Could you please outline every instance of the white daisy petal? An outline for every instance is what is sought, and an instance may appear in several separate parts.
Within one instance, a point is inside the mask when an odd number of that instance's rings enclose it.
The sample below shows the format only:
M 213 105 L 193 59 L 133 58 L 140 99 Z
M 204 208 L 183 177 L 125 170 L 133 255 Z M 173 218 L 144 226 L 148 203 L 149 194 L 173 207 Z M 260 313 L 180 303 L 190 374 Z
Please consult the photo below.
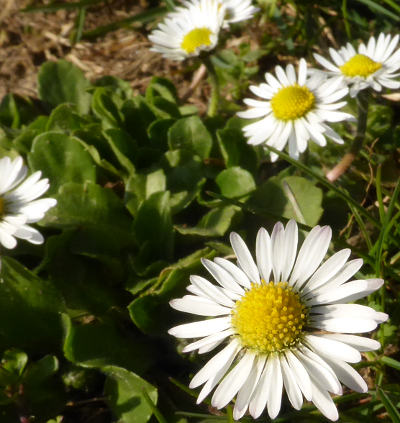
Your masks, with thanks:
M 232 232 L 230 236 L 231 245 L 237 257 L 239 264 L 242 269 L 247 275 L 249 277 L 250 281 L 254 283 L 258 283 L 260 279 L 257 267 L 255 264 L 253 259 L 246 245 L 241 237 L 236 233 Z
M 289 350 L 285 354 L 290 369 L 294 375 L 297 383 L 303 394 L 305 398 L 309 401 L 311 400 L 312 396 L 311 381 L 308 373 L 301 361 Z
M 230 317 L 221 317 L 213 319 L 200 321 L 191 323 L 180 325 L 170 329 L 168 333 L 174 336 L 181 338 L 192 338 L 201 337 L 213 334 L 221 331 L 226 329 L 230 327 Z
M 220 340 L 224 339 L 229 336 L 234 334 L 234 332 L 232 328 L 228 329 L 208 336 L 192 343 L 191 343 L 184 347 L 183 351 L 184 353 L 193 351 L 195 350 L 211 344 Z
M 273 389 L 269 389 L 269 396 L 267 406 L 269 415 L 272 420 L 277 416 L 279 412 L 281 407 L 282 393 L 283 381 L 282 374 L 279 357 L 277 356 L 272 356 L 272 367 L 271 378 L 274 382 Z
M 196 286 L 202 292 L 204 297 L 215 301 L 222 305 L 229 307 L 234 305 L 234 302 L 218 287 L 212 284 L 206 279 L 196 275 L 191 275 L 190 280 L 194 286 Z
M 318 385 L 318 381 L 315 379 L 313 379 L 312 384 L 312 401 L 321 413 L 326 417 L 332 421 L 338 420 L 339 416 L 337 409 L 334 403 L 327 390 L 323 389 Z
M 249 411 L 251 415 L 254 419 L 258 418 L 262 413 L 267 403 L 269 397 L 269 393 L 272 387 L 271 380 L 275 358 L 271 354 L 268 358 L 258 384 L 251 399 L 249 406 Z
M 216 263 L 230 273 L 230 274 L 234 279 L 237 283 L 246 288 L 250 288 L 251 286 L 250 282 L 247 276 L 244 272 L 231 262 L 225 259 L 218 257 L 214 259 L 215 263 Z
M 224 307 L 210 300 L 193 295 L 187 295 L 180 299 L 175 299 L 170 301 L 170 306 L 176 310 L 181 311 L 188 313 L 200 315 L 205 316 L 214 316 L 230 314 L 232 308 Z
M 225 364 L 234 358 L 240 349 L 240 345 L 238 341 L 234 339 L 222 350 L 211 359 L 206 364 L 192 379 L 189 385 L 190 388 L 195 388 L 203 384 L 212 377 L 214 373 L 221 369 Z
M 37 199 L 48 190 L 49 186 L 48 178 L 41 179 L 41 172 L 38 171 L 27 177 L 28 169 L 23 164 L 22 158 L 18 157 L 12 161 L 9 157 L 5 157 L 0 160 L 0 243 L 6 248 L 15 248 L 17 244 L 16 238 L 22 239 L 34 244 L 42 244 L 44 239 L 40 232 L 26 224 L 37 222 L 43 218 L 48 210 L 56 205 L 57 201 L 51 198 L 45 198 Z
M 289 281 L 291 285 L 301 286 L 314 272 L 321 262 L 327 251 L 332 235 L 331 228 L 327 226 L 323 227 L 315 226 L 306 238 L 300 250 Z
M 337 376 L 340 381 L 345 385 L 351 389 L 357 392 L 364 393 L 368 391 L 368 387 L 366 383 L 362 377 L 358 374 L 359 373 L 344 361 L 337 359 L 333 360 L 326 356 L 325 358 Z
M 337 340 L 345 343 L 351 346 L 361 352 L 378 350 L 381 348 L 381 344 L 377 341 L 372 339 L 360 336 L 345 334 L 335 333 L 330 334 L 324 334 L 319 336 L 331 339 Z
M 315 353 L 319 353 L 329 358 L 329 357 L 340 360 L 343 360 L 347 362 L 356 363 L 361 360 L 361 354 L 355 349 L 341 342 L 319 336 L 310 335 L 306 335 L 305 339 L 307 343 Z
M 260 228 L 257 235 L 256 244 L 256 254 L 257 264 L 261 277 L 265 281 L 269 281 L 272 265 L 272 256 L 271 254 L 272 250 L 271 241 L 270 237 L 268 233 L 264 228 Z
M 300 410 L 303 403 L 303 399 L 301 391 L 296 381 L 296 377 L 290 368 L 284 356 L 280 357 L 280 362 L 282 373 L 284 385 L 289 400 L 292 405 L 296 410 Z
M 343 249 L 335 254 L 331 257 L 318 269 L 307 283 L 305 287 L 304 292 L 306 293 L 310 290 L 315 289 L 324 284 L 336 274 L 339 270 L 343 268 L 349 257 L 351 253 L 351 249 Z
M 240 286 L 228 272 L 223 268 L 217 264 L 207 259 L 202 259 L 201 261 L 204 266 L 216 280 L 221 286 L 238 294 L 243 295 L 245 291 Z
M 256 356 L 255 362 L 249 375 L 246 381 L 238 393 L 233 412 L 233 416 L 235 420 L 239 420 L 246 412 L 249 406 L 250 400 L 255 389 L 258 384 L 261 375 L 265 365 L 266 359 L 266 355 Z
M 218 408 L 222 408 L 229 403 L 243 385 L 249 375 L 251 371 L 255 356 L 255 354 L 251 352 L 246 352 L 246 353 L 236 366 L 234 367 L 219 385 L 214 394 L 212 398 L 211 402 L 213 406 Z
M 330 392 L 340 395 L 342 394 L 342 389 L 340 384 L 336 376 L 330 367 L 326 363 L 310 350 L 303 348 L 302 351 L 296 351 L 295 354 L 304 366 L 313 379 L 319 380 L 324 388 Z

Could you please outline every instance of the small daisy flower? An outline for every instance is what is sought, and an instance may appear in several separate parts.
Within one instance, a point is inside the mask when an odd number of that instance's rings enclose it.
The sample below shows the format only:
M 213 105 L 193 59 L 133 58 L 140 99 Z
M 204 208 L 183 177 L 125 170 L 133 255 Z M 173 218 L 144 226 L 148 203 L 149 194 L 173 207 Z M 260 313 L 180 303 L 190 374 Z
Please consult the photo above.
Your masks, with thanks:
M 376 311 L 369 307 L 357 304 L 346 304 L 368 295 L 381 287 L 383 283 L 382 279 L 349 280 L 362 266 L 362 259 L 348 260 L 351 252 L 348 248 L 339 251 L 321 264 L 330 244 L 332 230 L 328 226 L 312 228 L 298 252 L 298 225 L 292 219 L 285 227 L 279 222 L 274 226 L 271 237 L 263 227 L 259 230 L 256 242 L 256 262 L 252 257 L 245 243 L 237 233 L 231 233 L 230 240 L 238 262 L 237 266 L 224 258 L 216 258 L 212 261 L 203 258 L 202 262 L 218 284 L 212 283 L 202 277 L 192 275 L 187 289 L 191 294 L 169 302 L 175 310 L 212 318 L 173 327 L 168 333 L 179 338 L 199 338 L 184 348 L 184 353 L 197 350 L 202 354 L 213 350 L 222 343 L 222 349 L 211 358 L 191 380 L 190 388 L 202 387 L 197 402 L 199 403 L 216 387 L 210 403 L 218 409 L 223 408 L 236 396 L 233 415 L 237 421 L 248 411 L 253 418 L 258 418 L 266 407 L 270 418 L 275 418 L 280 411 L 283 389 L 294 409 L 301 409 L 304 398 L 313 402 L 323 415 L 332 420 L 338 419 L 338 413 L 330 394 L 342 395 L 342 383 L 357 392 L 366 392 L 368 388 L 364 380 L 348 363 L 358 363 L 361 359 L 360 352 L 380 349 L 379 342 L 356 334 L 371 331 L 388 318 L 387 314 Z
M 225 14 L 225 8 L 221 6 L 217 0 L 198 0 L 195 2 L 188 3 L 186 7 L 179 7 L 168 15 L 149 36 L 154 45 L 151 50 L 161 53 L 165 57 L 171 59 L 180 61 L 192 56 L 199 56 L 201 52 L 213 50 L 217 44 L 219 32 L 223 23 L 223 19 Z
M 219 9 L 224 8 L 223 21 L 222 25 L 225 29 L 229 27 L 229 24 L 235 23 L 250 19 L 254 16 L 255 13 L 259 11 L 259 8 L 252 6 L 252 0 L 217 0 Z M 187 0 L 182 3 L 187 7 L 195 7 L 199 4 L 199 0 Z
M 250 19 L 254 16 L 255 13 L 259 11 L 259 8 L 253 6 L 251 0 L 220 0 L 220 3 L 225 6 L 224 27 L 226 28 L 230 24 L 239 22 Z
M 44 242 L 43 236 L 35 229 L 28 225 L 28 224 L 37 222 L 43 218 L 48 209 L 56 205 L 56 199 L 48 198 L 37 199 L 48 190 L 49 186 L 48 179 L 41 179 L 41 172 L 38 171 L 27 177 L 27 167 L 23 165 L 23 161 L 21 157 L 17 157 L 12 161 L 9 157 L 5 157 L 0 160 L 0 243 L 5 247 L 9 249 L 15 248 L 17 243 L 16 238 L 23 239 L 34 244 L 40 244 Z
M 263 101 L 248 99 L 243 100 L 251 109 L 238 113 L 239 117 L 251 119 L 263 117 L 262 119 L 243 128 L 244 133 L 251 145 L 264 144 L 275 148 L 281 152 L 288 143 L 290 156 L 296 159 L 306 150 L 309 139 L 322 147 L 326 145 L 325 135 L 340 145 L 345 141 L 330 127 L 324 122 L 337 122 L 345 120 L 354 120 L 353 116 L 338 110 L 345 105 L 345 101 L 335 102 L 348 94 L 348 88 L 343 85 L 343 81 L 341 77 L 327 79 L 323 73 L 313 74 L 309 79 L 306 61 L 302 58 L 299 63 L 298 74 L 297 78 L 293 65 L 289 64 L 285 70 L 278 65 L 275 69 L 276 77 L 269 73 L 265 74 L 266 82 L 256 86 L 249 86 L 252 92 L 263 99 Z M 271 161 L 277 160 L 277 154 L 271 153 Z
M 400 48 L 394 51 L 398 44 L 399 38 L 399 34 L 392 38 L 389 33 L 386 37 L 382 32 L 376 41 L 375 37 L 371 37 L 366 45 L 362 43 L 358 46 L 358 51 L 349 43 L 338 51 L 331 48 L 329 50 L 330 55 L 334 64 L 318 54 L 314 54 L 315 59 L 333 75 L 340 75 L 344 77 L 347 84 L 351 86 L 350 91 L 351 97 L 355 97 L 361 90 L 371 87 L 376 91 L 381 91 L 382 86 L 391 89 L 396 89 L 400 88 L 400 82 L 393 79 L 400 75 L 400 73 L 394 73 L 400 69 Z

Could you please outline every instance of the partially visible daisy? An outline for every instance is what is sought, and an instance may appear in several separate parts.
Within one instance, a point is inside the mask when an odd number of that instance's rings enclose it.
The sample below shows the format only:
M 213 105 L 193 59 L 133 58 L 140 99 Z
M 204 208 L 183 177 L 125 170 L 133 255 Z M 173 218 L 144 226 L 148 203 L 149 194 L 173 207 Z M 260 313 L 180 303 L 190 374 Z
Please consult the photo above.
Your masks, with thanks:
M 348 88 L 343 85 L 343 78 L 339 77 L 327 79 L 322 73 L 317 73 L 309 77 L 305 59 L 299 61 L 298 77 L 292 64 L 288 64 L 285 71 L 280 65 L 275 68 L 276 77 L 269 73 L 265 74 L 266 82 L 256 86 L 249 86 L 252 92 L 263 99 L 263 101 L 248 99 L 243 100 L 251 109 L 238 113 L 239 117 L 251 119 L 263 117 L 262 119 L 243 128 L 244 134 L 248 139 L 248 143 L 254 145 L 264 144 L 275 148 L 281 152 L 288 143 L 290 157 L 297 159 L 306 149 L 310 139 L 322 147 L 326 145 L 325 135 L 340 145 L 345 141 L 330 127 L 324 122 L 336 122 L 353 119 L 353 115 L 337 110 L 346 105 L 346 101 L 336 102 L 348 93 Z M 271 153 L 271 161 L 277 160 L 277 154 Z
M 253 6 L 252 0 L 217 0 L 220 6 L 218 7 L 224 7 L 225 12 L 224 14 L 223 27 L 226 28 L 232 23 L 240 22 L 246 20 L 251 19 L 258 10 L 259 12 L 259 8 Z M 187 0 L 182 3 L 189 7 L 197 4 L 200 0 Z
M 253 6 L 252 0 L 220 0 L 219 2 L 225 6 L 224 27 L 228 27 L 228 24 L 239 22 L 246 20 L 251 19 L 258 10 L 259 12 L 259 8 Z
M 358 51 L 349 43 L 337 51 L 332 48 L 328 49 L 334 64 L 318 54 L 314 54 L 315 59 L 328 70 L 331 75 L 340 75 L 344 77 L 347 84 L 351 85 L 350 92 L 351 97 L 355 97 L 360 90 L 370 87 L 377 91 L 381 91 L 382 86 L 392 89 L 396 89 L 400 88 L 400 81 L 394 80 L 400 73 L 396 73 L 400 68 L 400 47 L 395 52 L 399 39 L 399 34 L 392 38 L 390 34 L 385 35 L 381 32 L 377 40 L 373 36 L 369 39 L 367 46 L 363 43 L 358 46 Z
M 298 252 L 298 227 L 292 219 L 285 227 L 280 223 L 275 224 L 271 236 L 263 227 L 259 230 L 256 242 L 256 263 L 241 237 L 235 233 L 231 233 L 230 240 L 238 261 L 237 265 L 223 258 L 201 261 L 218 284 L 211 283 L 203 277 L 191 275 L 188 290 L 192 294 L 170 301 L 171 306 L 179 311 L 212 318 L 185 324 L 170 329 L 169 333 L 180 338 L 199 338 L 184 348 L 184 352 L 198 350 L 200 354 L 212 351 L 223 342 L 223 348 L 211 358 L 191 380 L 190 389 L 203 385 L 198 398 L 198 404 L 217 386 L 210 403 L 218 409 L 223 408 L 236 396 L 233 414 L 235 420 L 239 420 L 247 411 L 256 419 L 266 407 L 272 420 L 277 416 L 281 408 L 282 390 L 286 391 L 289 401 L 296 410 L 302 407 L 303 397 L 312 402 L 329 419 L 338 420 L 338 413 L 329 393 L 342 395 L 341 383 L 358 392 L 366 392 L 368 388 L 364 380 L 348 363 L 358 363 L 361 359 L 360 352 L 380 349 L 379 342 L 355 334 L 372 331 L 389 317 L 385 314 L 359 304 L 346 304 L 368 295 L 381 287 L 383 283 L 382 279 L 349 280 L 362 266 L 362 259 L 348 260 L 351 252 L 348 248 L 341 250 L 321 264 L 330 244 L 331 228 L 316 226 L 309 233 Z
M 196 0 L 198 1 L 188 3 L 185 7 L 179 7 L 168 15 L 149 36 L 154 45 L 151 50 L 161 53 L 165 57 L 171 59 L 180 61 L 193 56 L 199 56 L 200 52 L 213 50 L 218 42 L 219 32 L 222 26 L 225 13 L 225 8 L 216 0 Z
M 35 229 L 28 225 L 28 224 L 37 222 L 43 218 L 48 209 L 56 205 L 56 200 L 52 198 L 37 199 L 49 189 L 49 183 L 47 178 L 41 179 L 41 172 L 38 171 L 27 177 L 27 167 L 23 165 L 23 161 L 21 157 L 17 157 L 12 161 L 9 157 L 5 157 L 0 160 L 0 243 L 5 247 L 9 249 L 15 248 L 17 243 L 16 238 L 23 239 L 34 244 L 40 244 L 44 242 L 43 236 Z

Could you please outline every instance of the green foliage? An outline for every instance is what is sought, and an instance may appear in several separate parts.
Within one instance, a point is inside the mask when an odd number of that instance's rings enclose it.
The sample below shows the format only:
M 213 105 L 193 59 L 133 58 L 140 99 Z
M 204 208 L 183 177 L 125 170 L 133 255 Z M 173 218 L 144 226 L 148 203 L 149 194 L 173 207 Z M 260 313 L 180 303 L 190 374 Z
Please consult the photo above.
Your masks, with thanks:
M 188 375 L 194 371 L 195 355 L 184 361 L 178 353 L 186 343 L 167 336 L 167 329 L 186 320 L 169 306 L 169 300 L 187 294 L 190 274 L 206 275 L 200 259 L 221 256 L 234 259 L 228 240 L 230 231 L 241 232 L 252 246 L 259 226 L 271 227 L 277 220 L 295 219 L 305 232 L 316 224 L 330 224 L 335 233 L 332 251 L 351 246 L 366 263 L 358 278 L 379 277 L 386 279 L 386 287 L 363 302 L 391 315 L 373 336 L 381 342 L 382 350 L 368 353 L 362 362 L 371 392 L 364 394 L 346 394 L 336 399 L 344 422 L 399 421 L 400 363 L 398 351 L 400 315 L 398 288 L 400 270 L 398 153 L 400 134 L 398 107 L 377 95 L 371 95 L 365 145 L 350 172 L 332 185 L 324 176 L 325 170 L 334 166 L 346 149 L 329 142 L 326 148 L 312 146 L 299 162 L 278 151 L 279 161 L 271 165 L 267 151 L 248 145 L 241 129 L 247 122 L 235 116 L 251 80 L 256 80 L 278 63 L 293 61 L 292 57 L 308 56 L 328 45 L 325 35 L 330 30 L 338 42 L 392 27 L 400 18 L 400 9 L 393 1 L 321 2 L 311 6 L 309 1 L 280 2 L 257 0 L 261 10 L 256 25 L 233 28 L 244 37 L 211 58 L 223 93 L 218 116 L 209 119 L 201 115 L 193 104 L 186 104 L 178 97 L 181 92 L 169 79 L 153 76 L 144 93 L 136 95 L 127 82 L 108 75 L 90 83 L 78 68 L 66 61 L 43 63 L 38 76 L 39 100 L 34 101 L 9 93 L 0 103 L 0 156 L 23 156 L 30 172 L 39 171 L 51 182 L 47 194 L 58 202 L 38 224 L 47 242 L 42 246 L 29 246 L 22 240 L 13 252 L 2 250 L 0 290 L 0 421 L 13 423 L 27 417 L 33 422 L 61 423 L 90 422 L 150 423 L 233 422 L 231 407 L 217 414 L 211 407 L 194 408 L 196 392 L 187 389 Z M 25 12 L 77 10 L 77 18 L 72 41 L 94 37 L 133 23 L 138 26 L 160 17 L 175 3 L 169 0 L 126 19 L 84 32 L 85 17 L 104 0 L 83 0 L 26 7 Z M 285 401 L 278 422 L 324 422 L 324 417 L 311 405 L 304 405 L 300 412 L 289 411 Z M 348 141 L 354 137 L 355 125 L 334 128 Z M 245 416 L 242 423 L 253 421 Z

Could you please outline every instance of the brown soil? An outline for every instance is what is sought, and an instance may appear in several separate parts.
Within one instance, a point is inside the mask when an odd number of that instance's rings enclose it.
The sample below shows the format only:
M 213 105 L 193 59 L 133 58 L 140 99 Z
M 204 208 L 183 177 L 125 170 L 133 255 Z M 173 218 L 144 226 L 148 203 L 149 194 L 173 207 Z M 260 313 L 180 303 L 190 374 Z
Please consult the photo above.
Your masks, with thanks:
M 179 88 L 179 95 L 184 96 L 188 89 L 193 75 L 193 67 L 183 66 L 179 63 L 166 60 L 160 55 L 149 50 L 151 45 L 146 36 L 153 23 L 147 27 L 137 24 L 132 24 L 128 27 L 115 30 L 93 40 L 83 40 L 75 44 L 71 42 L 74 33 L 77 10 L 60 10 L 50 13 L 24 13 L 20 10 L 29 5 L 41 6 L 50 2 L 42 0 L 0 0 L 0 83 L 0 99 L 6 94 L 11 92 L 24 96 L 37 97 L 37 70 L 43 62 L 63 58 L 73 63 L 83 71 L 88 79 L 94 80 L 104 75 L 112 75 L 128 81 L 136 92 L 143 92 L 153 75 L 168 76 Z M 109 0 L 87 9 L 84 30 L 88 31 L 107 24 L 131 17 L 136 14 L 154 7 L 145 0 Z M 203 109 L 207 94 L 206 84 L 202 84 L 197 91 L 197 95 L 188 100 Z M 205 96 L 200 102 L 199 96 Z

